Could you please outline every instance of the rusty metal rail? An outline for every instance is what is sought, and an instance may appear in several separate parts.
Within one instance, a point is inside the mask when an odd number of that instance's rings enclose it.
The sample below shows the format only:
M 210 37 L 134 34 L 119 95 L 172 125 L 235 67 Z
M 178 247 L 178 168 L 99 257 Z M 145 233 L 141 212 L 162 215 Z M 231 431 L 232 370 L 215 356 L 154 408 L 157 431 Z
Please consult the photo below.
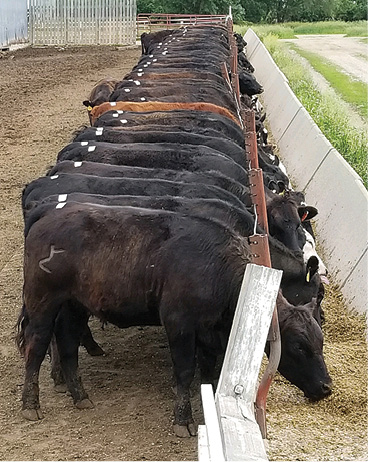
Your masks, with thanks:
M 139 13 L 136 18 L 137 30 L 137 38 L 144 32 L 149 32 L 149 33 L 164 29 L 173 29 L 185 26 L 212 25 L 215 24 L 225 24 L 227 16 L 225 15 L 201 15 L 191 14 L 187 15 L 183 14 L 148 13 L 147 13 Z
M 265 232 L 265 234 L 257 234 L 255 229 L 254 234 L 249 238 L 252 254 L 252 259 L 253 263 L 271 268 L 271 261 L 268 240 L 268 231 L 267 212 L 262 171 L 259 167 L 258 161 L 257 144 L 255 122 L 255 115 L 253 110 L 240 110 L 240 116 L 244 129 L 245 143 L 247 160 L 249 161 L 249 182 L 253 205 L 256 218 L 256 222 Z M 261 431 L 262 437 L 267 439 L 266 412 L 266 404 L 268 392 L 279 363 L 281 354 L 281 342 L 278 319 L 277 310 L 275 306 L 267 340 L 270 342 L 270 351 L 268 364 L 260 382 L 257 393 L 255 405 L 255 411 L 256 419 Z M 240 98 L 237 56 L 237 48 L 235 39 L 233 35 L 233 27 L 232 20 L 228 20 L 227 24 L 231 54 L 231 84 L 236 101 L 240 107 Z

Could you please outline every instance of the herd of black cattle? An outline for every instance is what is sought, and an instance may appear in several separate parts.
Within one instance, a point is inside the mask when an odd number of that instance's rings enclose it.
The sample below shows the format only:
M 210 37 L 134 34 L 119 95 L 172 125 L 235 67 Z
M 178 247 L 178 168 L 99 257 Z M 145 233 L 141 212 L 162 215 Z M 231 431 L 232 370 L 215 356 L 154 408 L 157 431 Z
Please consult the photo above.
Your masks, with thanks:
M 214 381 L 216 359 L 225 349 L 245 268 L 252 258 L 248 237 L 255 232 L 263 233 L 256 223 L 250 193 L 244 135 L 234 94 L 223 75 L 223 62 L 230 73 L 230 52 L 228 30 L 223 25 L 168 30 L 142 35 L 142 56 L 131 72 L 118 82 L 108 78 L 96 85 L 86 103 L 92 126 L 79 130 L 71 143 L 59 152 L 55 166 L 45 176 L 33 181 L 24 188 L 22 201 L 25 223 L 25 241 L 23 307 L 19 319 L 18 345 L 25 356 L 26 369 L 23 396 L 23 416 L 31 421 L 42 418 L 39 401 L 38 375 L 41 363 L 51 345 L 52 375 L 56 385 L 66 384 L 77 408 L 93 407 L 78 375 L 78 346 L 83 344 L 92 355 L 103 351 L 92 337 L 88 324 L 90 314 L 123 328 L 135 325 L 164 325 L 172 358 L 177 395 L 174 411 L 174 432 L 180 436 L 194 435 L 196 431 L 192 416 L 189 391 L 197 363 L 204 381 Z M 320 260 L 311 250 L 313 232 L 309 221 L 318 211 L 305 204 L 303 194 L 290 189 L 288 179 L 267 141 L 267 133 L 263 126 L 264 115 L 259 109 L 256 95 L 263 90 L 252 75 L 253 69 L 245 55 L 243 38 L 234 33 L 238 47 L 238 69 L 242 106 L 255 109 L 259 162 L 263 170 L 269 229 L 269 243 L 272 267 L 283 270 L 281 289 L 277 301 L 282 347 L 279 371 L 311 400 L 318 400 L 331 393 L 331 381 L 323 358 L 322 311 L 323 286 Z

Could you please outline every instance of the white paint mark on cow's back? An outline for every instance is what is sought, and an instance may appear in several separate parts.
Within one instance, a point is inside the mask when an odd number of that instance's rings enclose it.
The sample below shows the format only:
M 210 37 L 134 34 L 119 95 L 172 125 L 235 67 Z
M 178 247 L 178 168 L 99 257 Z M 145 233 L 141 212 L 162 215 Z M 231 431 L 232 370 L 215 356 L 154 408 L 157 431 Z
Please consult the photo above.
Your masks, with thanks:
M 117 110 L 117 112 L 116 110 L 117 114 L 122 114 L 125 112 L 122 110 Z
M 56 209 L 60 209 L 64 207 L 66 204 L 66 202 L 60 202 L 56 205 Z
M 139 86 L 140 84 L 141 86 L 141 82 L 138 80 L 134 80 L 135 85 Z
M 103 132 L 104 128 L 102 127 L 97 127 L 96 130 L 96 136 L 101 136 Z
M 110 106 L 116 106 L 116 102 L 110 102 Z
M 138 78 L 139 77 L 143 76 L 144 73 L 142 72 L 138 72 L 140 73 L 137 73 Z
M 128 93 L 131 92 L 131 89 L 127 88 L 123 90 Z
M 123 124 L 125 124 L 129 121 L 126 119 L 122 119 L 119 121 Z
M 88 148 L 88 152 L 94 152 L 96 148 L 96 146 L 89 146 Z
M 58 178 L 60 176 L 58 175 L 49 176 L 51 177 L 49 178 L 53 180 Z
M 83 162 L 81 161 L 75 161 L 74 163 L 74 167 L 76 168 L 81 167 Z
M 58 202 L 66 202 L 67 200 L 67 198 L 68 194 L 60 194 L 58 197 Z
M 87 141 L 82 141 L 81 144 L 81 146 L 87 146 L 89 142 Z

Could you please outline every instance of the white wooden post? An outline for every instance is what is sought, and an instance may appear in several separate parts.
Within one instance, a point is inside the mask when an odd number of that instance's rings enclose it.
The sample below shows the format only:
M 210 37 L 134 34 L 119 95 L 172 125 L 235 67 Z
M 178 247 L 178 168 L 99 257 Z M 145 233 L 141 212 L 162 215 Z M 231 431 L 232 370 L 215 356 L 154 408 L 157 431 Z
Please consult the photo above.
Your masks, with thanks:
M 258 265 L 248 264 L 245 271 L 222 369 L 215 397 L 215 402 L 217 413 L 204 412 L 207 434 L 204 445 L 208 444 L 208 452 L 202 447 L 199 453 L 200 460 L 220 460 L 211 448 L 212 441 L 209 437 L 209 432 L 215 433 L 213 420 L 217 420 L 222 438 L 218 438 L 223 447 L 223 452 L 217 449 L 218 453 L 224 454 L 225 460 L 238 461 L 268 461 L 261 433 L 254 416 L 254 401 L 256 393 L 259 372 L 271 320 L 282 275 L 282 271 L 276 270 Z M 202 386 L 202 400 L 203 396 L 203 384 Z
M 258 377 L 271 320 L 282 275 L 282 271 L 248 263 L 246 268 L 222 369 L 215 397 L 216 405 L 221 421 L 226 460 L 268 460 L 260 431 L 254 416 L 254 402 L 257 386 Z

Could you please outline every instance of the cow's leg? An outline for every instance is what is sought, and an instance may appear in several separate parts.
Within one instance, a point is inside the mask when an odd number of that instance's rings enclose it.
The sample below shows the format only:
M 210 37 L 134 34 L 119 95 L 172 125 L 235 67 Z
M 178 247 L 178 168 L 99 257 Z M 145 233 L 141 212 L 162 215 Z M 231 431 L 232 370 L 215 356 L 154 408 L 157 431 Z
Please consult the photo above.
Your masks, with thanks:
M 195 369 L 195 332 L 186 333 L 170 332 L 170 329 L 166 329 L 168 338 L 173 365 L 174 375 L 176 382 L 177 397 L 174 409 L 174 422 L 173 429 L 176 435 L 180 437 L 187 437 L 196 435 L 196 426 L 193 420 L 189 393 L 189 389 L 194 377 Z
M 54 382 L 55 391 L 59 393 L 64 393 L 67 391 L 67 387 L 65 381 L 61 366 L 59 354 L 56 342 L 55 336 L 53 336 L 50 345 L 51 369 L 51 376 Z
M 203 346 L 197 349 L 197 356 L 198 366 L 200 371 L 201 377 L 201 382 L 213 385 L 218 376 L 216 373 L 217 354 L 212 351 L 211 349 L 207 349 Z
M 23 348 L 25 356 L 25 378 L 22 397 L 23 404 L 22 409 L 22 413 L 23 417 L 29 420 L 38 420 L 43 418 L 39 401 L 39 373 L 41 364 L 46 354 L 52 335 L 57 310 L 53 308 L 49 310 L 43 308 L 43 311 L 35 312 L 33 316 L 29 317 L 26 308 L 24 310 L 24 317 L 20 325 L 21 326 L 20 335 L 23 339 Z
M 100 356 L 105 354 L 104 350 L 102 349 L 94 339 L 92 335 L 91 331 L 88 325 L 88 318 L 82 331 L 80 343 L 81 343 L 81 345 L 85 347 L 89 355 L 94 356 Z
M 78 350 L 82 331 L 85 325 L 87 314 L 84 310 L 75 305 L 69 303 L 63 305 L 62 309 L 56 320 L 55 327 L 55 333 L 61 368 L 68 388 L 72 396 L 75 406 L 81 409 L 95 407 L 89 399 L 87 394 L 83 387 L 81 379 L 78 372 Z

